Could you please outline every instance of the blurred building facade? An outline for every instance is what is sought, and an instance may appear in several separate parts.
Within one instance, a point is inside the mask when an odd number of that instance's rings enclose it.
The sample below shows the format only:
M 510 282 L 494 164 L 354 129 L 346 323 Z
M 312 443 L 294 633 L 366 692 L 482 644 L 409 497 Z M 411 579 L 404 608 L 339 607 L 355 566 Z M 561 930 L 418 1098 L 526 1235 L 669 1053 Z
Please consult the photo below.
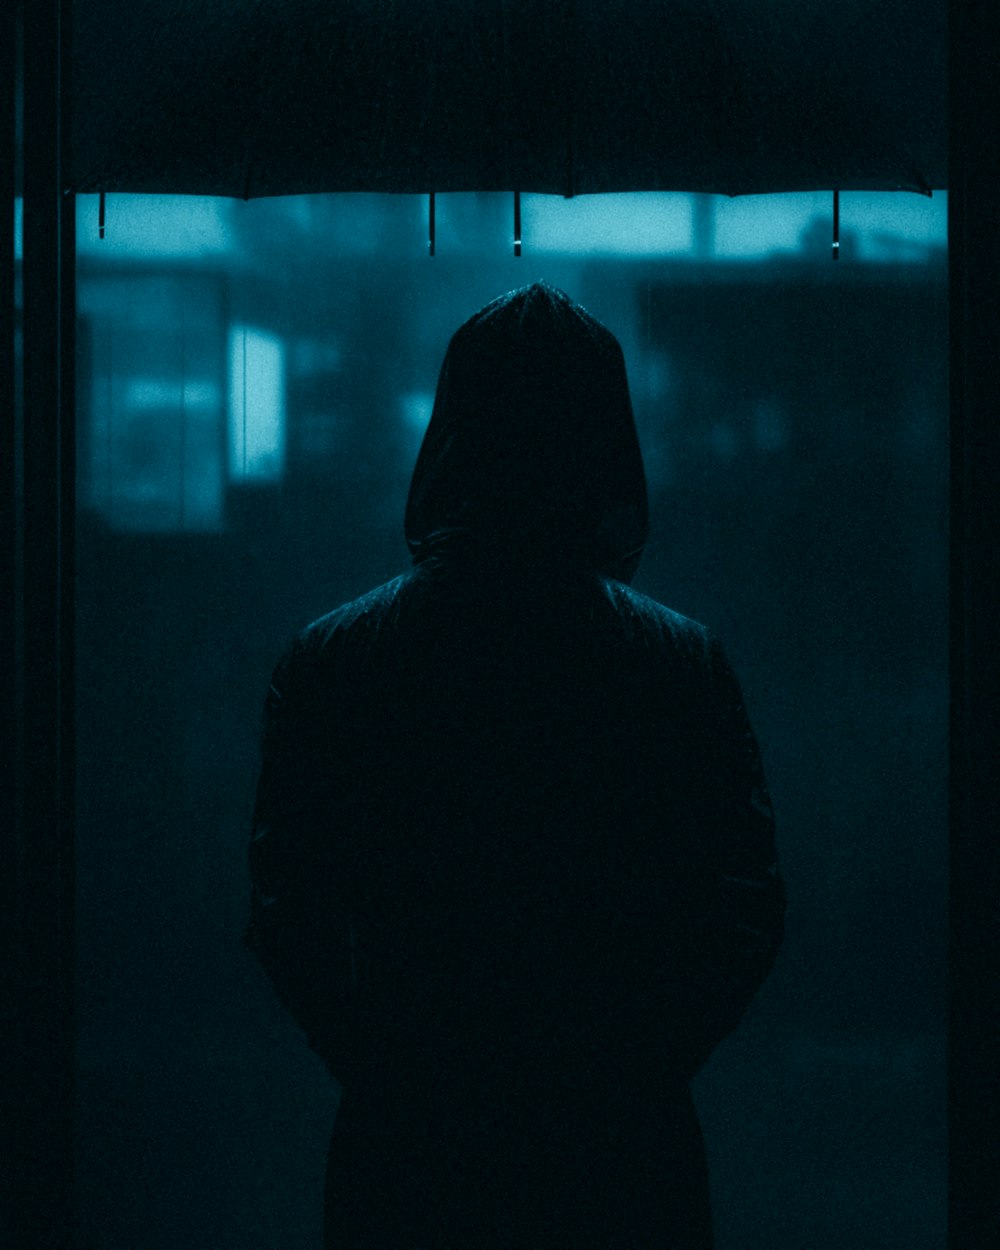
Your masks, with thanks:
M 885 1244 L 936 1250 L 944 1241 L 944 995 L 946 888 L 947 425 L 946 256 L 938 235 L 845 223 L 841 261 L 830 261 L 828 221 L 810 200 L 771 245 L 734 253 L 726 203 L 677 196 L 684 243 L 640 256 L 592 247 L 585 230 L 532 252 L 532 207 L 526 204 L 524 257 L 510 255 L 509 197 L 439 197 L 437 256 L 426 256 L 426 203 L 414 197 L 343 197 L 237 204 L 188 202 L 187 231 L 110 199 L 107 252 L 88 238 L 90 206 L 83 202 L 79 274 L 78 791 L 81 1247 L 308 1246 L 318 1243 L 323 1144 L 336 1098 L 240 947 L 247 891 L 244 867 L 259 711 L 271 666 L 288 636 L 311 619 L 406 567 L 401 521 L 408 482 L 449 334 L 487 299 L 540 276 L 564 288 L 610 326 L 624 346 L 652 498 L 652 537 L 636 585 L 721 634 L 743 681 L 768 768 L 791 901 L 788 944 L 772 981 L 746 1023 L 698 1084 L 717 1184 L 719 1250 Z M 881 1116 L 875 1135 L 850 1110 L 868 1104 Z

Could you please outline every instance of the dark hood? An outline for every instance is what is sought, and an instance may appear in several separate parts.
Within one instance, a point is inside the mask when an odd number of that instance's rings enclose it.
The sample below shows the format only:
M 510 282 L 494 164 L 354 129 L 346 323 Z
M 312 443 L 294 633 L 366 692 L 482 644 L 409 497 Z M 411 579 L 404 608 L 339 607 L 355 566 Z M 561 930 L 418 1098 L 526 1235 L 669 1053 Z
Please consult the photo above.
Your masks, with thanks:
M 416 563 L 452 544 L 472 541 L 514 561 L 552 558 L 577 564 L 628 582 L 635 573 L 647 535 L 648 509 L 645 477 L 632 411 L 622 350 L 615 336 L 564 293 L 542 282 L 494 299 L 459 328 L 451 340 L 440 373 L 433 411 L 413 473 L 405 519 L 406 538 Z

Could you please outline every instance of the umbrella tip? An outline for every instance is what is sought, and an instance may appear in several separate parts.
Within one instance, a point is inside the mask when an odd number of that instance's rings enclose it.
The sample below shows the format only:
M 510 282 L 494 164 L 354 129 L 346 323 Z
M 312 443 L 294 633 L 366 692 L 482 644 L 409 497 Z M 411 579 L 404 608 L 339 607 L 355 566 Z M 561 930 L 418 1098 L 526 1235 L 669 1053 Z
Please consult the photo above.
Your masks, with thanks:
M 834 261 L 839 260 L 840 254 L 840 228 L 839 217 L 840 211 L 839 190 L 833 190 L 833 228 L 832 257 Z

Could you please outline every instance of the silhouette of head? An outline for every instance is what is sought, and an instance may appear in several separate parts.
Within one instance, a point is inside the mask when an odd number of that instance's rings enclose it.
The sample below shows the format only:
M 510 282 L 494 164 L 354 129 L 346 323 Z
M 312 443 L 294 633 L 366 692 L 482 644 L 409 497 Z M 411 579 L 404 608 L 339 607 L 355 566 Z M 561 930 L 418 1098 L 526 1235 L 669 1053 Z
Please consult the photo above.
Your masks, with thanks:
M 470 535 L 513 561 L 539 556 L 573 562 L 627 582 L 638 564 L 649 526 L 646 484 L 620 344 L 608 330 L 563 292 L 541 282 L 494 299 L 461 326 L 452 338 L 441 369 L 432 415 L 414 470 L 405 517 L 406 539 L 416 562 L 439 549 L 443 540 L 457 533 Z

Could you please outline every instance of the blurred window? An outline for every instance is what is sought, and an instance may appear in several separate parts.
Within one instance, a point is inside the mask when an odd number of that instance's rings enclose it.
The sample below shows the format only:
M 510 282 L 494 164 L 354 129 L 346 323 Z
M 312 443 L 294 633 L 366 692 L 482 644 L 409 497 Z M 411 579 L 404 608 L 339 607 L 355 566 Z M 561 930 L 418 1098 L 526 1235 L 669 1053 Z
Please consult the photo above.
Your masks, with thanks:
M 695 1087 L 713 1159 L 720 1246 L 823 1250 L 879 1245 L 935 1250 L 946 1237 L 947 640 L 948 472 L 946 195 L 842 195 L 840 260 L 833 262 L 830 193 L 781 196 L 523 196 L 523 257 L 514 259 L 511 195 L 438 195 L 436 256 L 427 256 L 427 197 L 356 194 L 240 201 L 109 195 L 106 240 L 97 239 L 97 197 L 79 197 L 77 630 L 78 1152 L 81 1246 L 120 1246 L 212 1244 L 220 1228 L 245 1250 L 315 1243 L 316 1187 L 332 1107 L 304 1044 L 268 997 L 239 942 L 247 908 L 246 841 L 258 755 L 259 712 L 274 662 L 296 630 L 410 566 L 402 525 L 408 488 L 449 336 L 489 299 L 541 278 L 567 291 L 614 332 L 623 347 L 649 487 L 651 533 L 634 586 L 718 633 L 740 677 L 766 762 L 791 905 L 787 944 L 752 1014 Z M 276 1177 L 283 1200 L 261 1199 L 260 1176 Z M 197 1109 L 179 1126 L 178 1105 Z

